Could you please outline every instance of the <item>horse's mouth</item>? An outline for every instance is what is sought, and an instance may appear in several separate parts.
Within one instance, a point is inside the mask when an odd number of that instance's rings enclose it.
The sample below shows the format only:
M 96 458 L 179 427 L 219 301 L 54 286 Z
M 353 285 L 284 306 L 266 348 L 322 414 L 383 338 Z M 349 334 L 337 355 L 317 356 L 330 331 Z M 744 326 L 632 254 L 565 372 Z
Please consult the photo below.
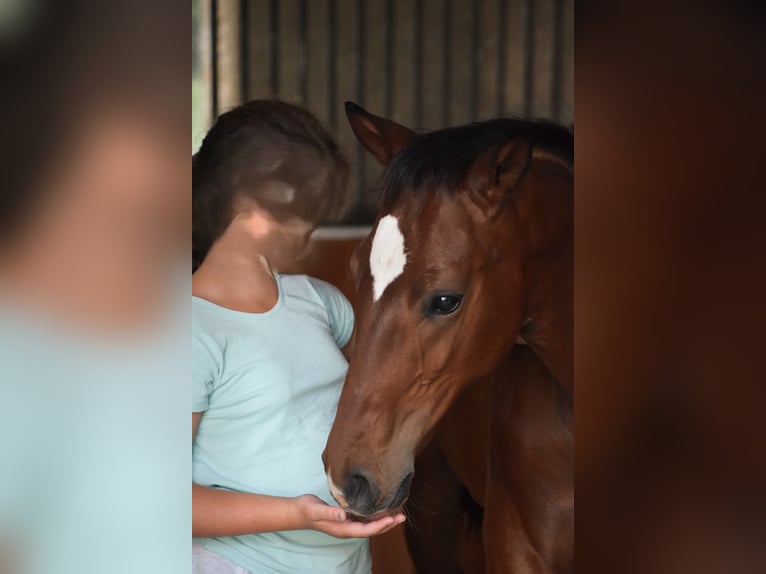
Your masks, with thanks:
M 344 509 L 349 519 L 355 521 L 367 523 L 382 519 L 387 516 L 394 516 L 402 513 L 403 505 L 397 507 L 381 510 L 367 515 L 358 513 L 349 508 Z

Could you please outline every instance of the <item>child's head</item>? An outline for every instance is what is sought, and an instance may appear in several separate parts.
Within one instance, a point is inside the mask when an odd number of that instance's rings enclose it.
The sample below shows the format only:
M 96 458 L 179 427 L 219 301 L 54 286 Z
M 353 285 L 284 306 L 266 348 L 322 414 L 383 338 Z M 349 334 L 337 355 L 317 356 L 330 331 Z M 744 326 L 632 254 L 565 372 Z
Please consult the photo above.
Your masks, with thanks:
M 349 167 L 340 149 L 329 134 L 309 112 L 298 106 L 275 100 L 253 100 L 221 115 L 207 134 L 198 153 L 193 156 L 193 269 L 201 263 L 210 248 L 237 216 L 246 215 L 249 210 L 259 209 L 278 221 L 302 221 L 314 226 L 323 223 L 337 221 L 347 211 L 353 198 L 347 185 Z

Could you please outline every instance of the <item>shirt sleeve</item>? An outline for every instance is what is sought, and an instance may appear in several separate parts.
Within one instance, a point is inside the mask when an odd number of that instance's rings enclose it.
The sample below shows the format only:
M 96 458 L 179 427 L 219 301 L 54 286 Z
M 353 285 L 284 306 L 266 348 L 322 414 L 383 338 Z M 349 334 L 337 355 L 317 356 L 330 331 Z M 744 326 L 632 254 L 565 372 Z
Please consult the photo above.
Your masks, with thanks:
M 312 278 L 311 282 L 319 295 L 328 313 L 329 320 L 329 324 L 333 337 L 340 348 L 344 347 L 349 341 L 353 332 L 354 324 L 354 318 L 353 309 L 349 301 L 338 288 L 326 282 Z
M 203 338 L 198 335 L 193 333 L 192 338 L 192 412 L 202 412 L 208 409 L 209 403 L 209 398 L 214 386 L 215 381 L 219 371 L 219 365 L 220 361 L 216 358 L 216 354 L 210 344 L 207 344 Z

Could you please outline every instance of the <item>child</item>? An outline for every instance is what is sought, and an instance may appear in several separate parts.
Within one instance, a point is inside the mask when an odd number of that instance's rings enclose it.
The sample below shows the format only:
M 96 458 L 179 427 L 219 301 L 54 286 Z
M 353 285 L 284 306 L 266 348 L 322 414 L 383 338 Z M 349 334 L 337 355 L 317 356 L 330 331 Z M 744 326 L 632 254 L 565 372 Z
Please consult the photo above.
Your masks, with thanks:
M 313 116 L 300 107 L 277 101 L 252 101 L 222 115 L 213 126 L 193 160 L 193 271 L 192 287 L 193 347 L 193 500 L 194 572 L 234 572 L 367 573 L 371 569 L 367 538 L 389 530 L 404 520 L 402 514 L 365 524 L 348 519 L 342 509 L 332 505 L 320 456 L 331 428 L 347 366 L 342 350 L 354 330 L 351 305 L 334 286 L 306 276 L 286 275 L 305 249 L 311 232 L 318 223 L 337 219 L 348 208 L 347 165 L 338 147 Z

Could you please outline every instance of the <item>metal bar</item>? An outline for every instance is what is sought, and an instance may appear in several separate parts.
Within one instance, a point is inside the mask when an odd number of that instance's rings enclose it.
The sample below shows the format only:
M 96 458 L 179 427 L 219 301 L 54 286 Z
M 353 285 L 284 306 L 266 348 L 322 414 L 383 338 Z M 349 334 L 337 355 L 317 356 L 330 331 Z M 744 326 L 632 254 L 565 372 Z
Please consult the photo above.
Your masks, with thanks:
M 525 74 L 524 113 L 528 116 L 532 116 L 533 106 L 533 99 L 534 63 L 535 57 L 534 42 L 535 38 L 534 29 L 535 25 L 534 0 L 525 0 Z
M 507 4 L 506 0 L 499 0 L 498 5 L 497 36 L 497 51 L 496 55 L 497 63 L 497 81 L 496 104 L 496 114 L 500 115 L 505 112 L 505 86 L 506 78 L 505 74 L 506 70 L 506 32 Z
M 364 106 L 364 96 L 365 72 L 364 68 L 365 54 L 365 0 L 357 0 L 356 5 L 356 52 L 355 65 L 356 69 L 355 86 L 355 95 L 356 101 L 359 105 Z M 366 175 L 364 150 L 361 144 L 357 141 L 356 145 L 357 189 L 360 196 L 366 189 Z
M 423 88 L 422 84 L 423 64 L 423 9 L 422 0 L 415 0 L 414 11 L 414 29 L 415 39 L 414 46 L 414 65 L 413 69 L 414 73 L 413 83 L 414 99 L 415 104 L 414 109 L 414 124 L 416 128 L 422 128 L 423 114 Z
M 328 36 L 327 64 L 328 84 L 328 111 L 327 115 L 329 124 L 334 132 L 337 124 L 337 116 L 336 111 L 337 107 L 336 96 L 337 91 L 336 84 L 336 61 L 337 43 L 336 39 L 337 17 L 337 11 L 336 0 L 328 0 L 327 24 Z
M 299 95 L 301 104 L 306 105 L 308 98 L 308 75 L 309 55 L 307 47 L 308 26 L 307 19 L 307 0 L 300 0 L 299 5 L 299 20 L 298 24 L 299 30 L 298 70 L 299 78 Z
M 561 115 L 562 99 L 562 91 L 561 87 L 562 83 L 561 77 L 562 73 L 561 66 L 561 62 L 563 18 L 563 0 L 554 0 L 554 13 L 553 17 L 554 21 L 553 40 L 553 50 L 552 65 L 553 69 L 552 76 L 552 99 L 552 115 L 554 120 L 558 121 Z
M 248 56 L 249 40 L 249 0 L 240 0 L 239 5 L 239 60 L 240 82 L 240 101 L 245 102 L 248 98 L 249 85 L 248 80 L 248 68 L 249 60 Z
M 477 120 L 478 106 L 478 57 L 479 15 L 479 2 L 474 0 L 471 4 L 470 48 L 471 60 L 471 64 L 469 72 L 468 116 L 471 122 Z
M 210 51 L 211 81 L 211 92 L 210 96 L 211 110 L 211 117 L 214 121 L 218 114 L 218 63 L 217 59 L 218 55 L 217 47 L 218 37 L 218 4 L 217 0 L 210 0 L 210 37 L 211 47 Z
M 364 90 L 365 76 L 364 71 L 365 49 L 365 0 L 357 0 L 356 5 L 356 34 L 355 41 L 356 45 L 355 72 L 355 97 L 358 104 L 364 107 Z
M 279 16 L 278 7 L 279 3 L 278 0 L 271 0 L 269 14 L 269 78 L 271 97 L 277 97 L 279 93 L 279 57 L 278 36 Z
M 384 68 L 385 85 L 384 94 L 384 113 L 385 117 L 390 118 L 392 114 L 393 100 L 393 59 L 392 55 L 393 49 L 393 7 L 392 0 L 385 0 L 384 31 L 385 31 L 384 38 L 385 49 Z
M 442 127 L 447 127 L 450 123 L 450 105 L 451 101 L 450 94 L 450 77 L 451 55 L 451 25 L 452 19 L 451 14 L 452 4 L 451 0 L 444 0 L 444 8 L 443 12 L 444 16 L 442 40 L 443 66 L 442 84 L 443 112 Z

